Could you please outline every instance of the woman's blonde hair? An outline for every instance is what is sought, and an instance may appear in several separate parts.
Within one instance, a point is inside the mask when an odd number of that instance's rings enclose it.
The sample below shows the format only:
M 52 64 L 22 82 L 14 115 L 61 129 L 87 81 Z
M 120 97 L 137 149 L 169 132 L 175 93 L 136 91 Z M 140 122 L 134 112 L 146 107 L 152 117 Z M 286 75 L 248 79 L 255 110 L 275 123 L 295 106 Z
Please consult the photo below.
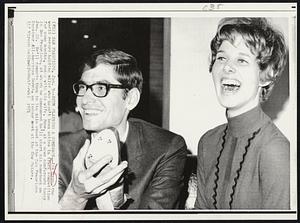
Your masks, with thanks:
M 287 57 L 287 48 L 282 33 L 272 27 L 266 18 L 254 18 L 239 17 L 235 18 L 224 18 L 219 23 L 217 32 L 211 43 L 211 60 L 209 70 L 211 73 L 212 67 L 216 59 L 217 52 L 223 41 L 225 40 L 229 41 L 233 44 L 237 35 L 241 35 L 244 40 L 246 45 L 254 55 L 256 55 L 257 62 L 261 71 L 260 76 L 261 81 L 264 83 L 270 82 L 270 84 L 264 86 L 261 92 L 260 98 L 262 102 L 267 100 L 271 92 L 276 81 L 282 73 L 286 63 Z

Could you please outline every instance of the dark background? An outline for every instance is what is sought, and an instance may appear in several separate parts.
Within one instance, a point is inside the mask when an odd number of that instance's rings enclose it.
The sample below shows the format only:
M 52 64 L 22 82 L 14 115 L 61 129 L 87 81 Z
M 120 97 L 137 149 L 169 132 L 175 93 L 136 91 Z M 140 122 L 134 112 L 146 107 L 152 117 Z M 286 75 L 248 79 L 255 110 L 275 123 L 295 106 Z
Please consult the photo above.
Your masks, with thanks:
M 59 21 L 59 116 L 64 112 L 74 111 L 75 103 L 75 96 L 72 90 L 72 84 L 80 78 L 80 74 L 78 70 L 83 58 L 92 52 L 104 48 L 116 48 L 132 55 L 137 59 L 138 65 L 143 74 L 144 81 L 142 95 L 139 104 L 129 115 L 133 117 L 137 117 L 161 126 L 162 124 L 162 95 L 163 61 L 163 19 L 137 18 L 139 19 L 128 18 L 60 18 Z M 89 38 L 83 38 L 84 35 L 89 35 Z M 76 23 L 71 22 L 76 19 Z

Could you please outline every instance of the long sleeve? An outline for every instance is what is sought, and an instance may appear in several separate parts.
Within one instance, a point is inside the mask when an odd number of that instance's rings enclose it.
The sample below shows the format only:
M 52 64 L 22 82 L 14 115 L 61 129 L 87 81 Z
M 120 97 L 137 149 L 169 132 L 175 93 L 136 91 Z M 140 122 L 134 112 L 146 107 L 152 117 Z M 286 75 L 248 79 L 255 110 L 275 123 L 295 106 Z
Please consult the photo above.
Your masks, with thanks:
M 204 163 L 204 158 L 203 145 L 201 140 L 200 139 L 198 146 L 197 166 L 197 196 L 195 204 L 195 209 L 208 209 L 208 205 L 205 196 L 205 182 Z
M 289 143 L 286 139 L 282 138 L 275 138 L 265 146 L 261 154 L 260 163 L 260 180 L 262 191 L 262 208 L 267 209 L 290 209 L 290 184 L 289 151 Z
M 180 137 L 173 141 L 172 146 L 178 149 L 172 149 L 157 160 L 158 164 L 156 165 L 156 169 L 153 177 L 149 183 L 149 185 L 144 193 L 143 193 L 139 207 L 139 209 L 171 209 L 178 208 L 180 194 L 182 191 L 184 180 L 183 174 L 185 165 L 187 152 L 186 145 L 183 139 Z

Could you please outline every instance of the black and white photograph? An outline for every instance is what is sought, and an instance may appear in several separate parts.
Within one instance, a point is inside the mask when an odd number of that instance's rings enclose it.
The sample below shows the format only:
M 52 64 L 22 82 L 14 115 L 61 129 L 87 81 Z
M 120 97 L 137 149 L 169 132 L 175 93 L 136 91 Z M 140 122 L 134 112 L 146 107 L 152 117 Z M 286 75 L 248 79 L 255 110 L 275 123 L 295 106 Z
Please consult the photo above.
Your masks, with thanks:
M 6 4 L 6 52 L 7 56 L 6 73 L 7 84 L 11 86 L 7 93 L 7 128 L 9 133 L 5 153 L 9 162 L 7 166 L 6 197 L 8 208 L 7 218 L 14 219 L 23 216 L 28 219 L 34 219 L 41 213 L 50 219 L 100 219 L 133 219 L 166 220 L 176 218 L 184 220 L 253 219 L 264 220 L 292 220 L 297 218 L 297 79 L 296 4 L 286 3 L 238 4 L 234 3 L 160 4 L 128 4 L 121 4 L 50 4 L 30 5 Z

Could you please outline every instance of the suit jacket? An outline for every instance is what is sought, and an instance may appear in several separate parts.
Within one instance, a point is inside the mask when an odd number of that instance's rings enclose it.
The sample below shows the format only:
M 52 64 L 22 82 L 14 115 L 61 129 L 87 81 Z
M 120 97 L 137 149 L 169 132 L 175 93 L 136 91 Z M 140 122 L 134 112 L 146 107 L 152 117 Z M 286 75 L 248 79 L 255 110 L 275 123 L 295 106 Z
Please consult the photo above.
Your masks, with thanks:
M 125 143 L 121 150 L 121 160 L 128 160 L 128 167 L 125 176 L 124 189 L 131 199 L 123 206 L 123 209 L 171 209 L 178 208 L 179 200 L 184 180 L 183 175 L 187 151 L 184 139 L 180 136 L 144 121 L 131 118 L 129 121 L 129 132 Z M 90 137 L 84 129 L 78 132 L 60 135 L 59 166 L 59 196 L 61 198 L 71 179 L 72 167 L 72 163 L 77 154 L 84 143 L 85 139 Z M 86 208 L 93 208 L 94 203 L 89 201 Z

